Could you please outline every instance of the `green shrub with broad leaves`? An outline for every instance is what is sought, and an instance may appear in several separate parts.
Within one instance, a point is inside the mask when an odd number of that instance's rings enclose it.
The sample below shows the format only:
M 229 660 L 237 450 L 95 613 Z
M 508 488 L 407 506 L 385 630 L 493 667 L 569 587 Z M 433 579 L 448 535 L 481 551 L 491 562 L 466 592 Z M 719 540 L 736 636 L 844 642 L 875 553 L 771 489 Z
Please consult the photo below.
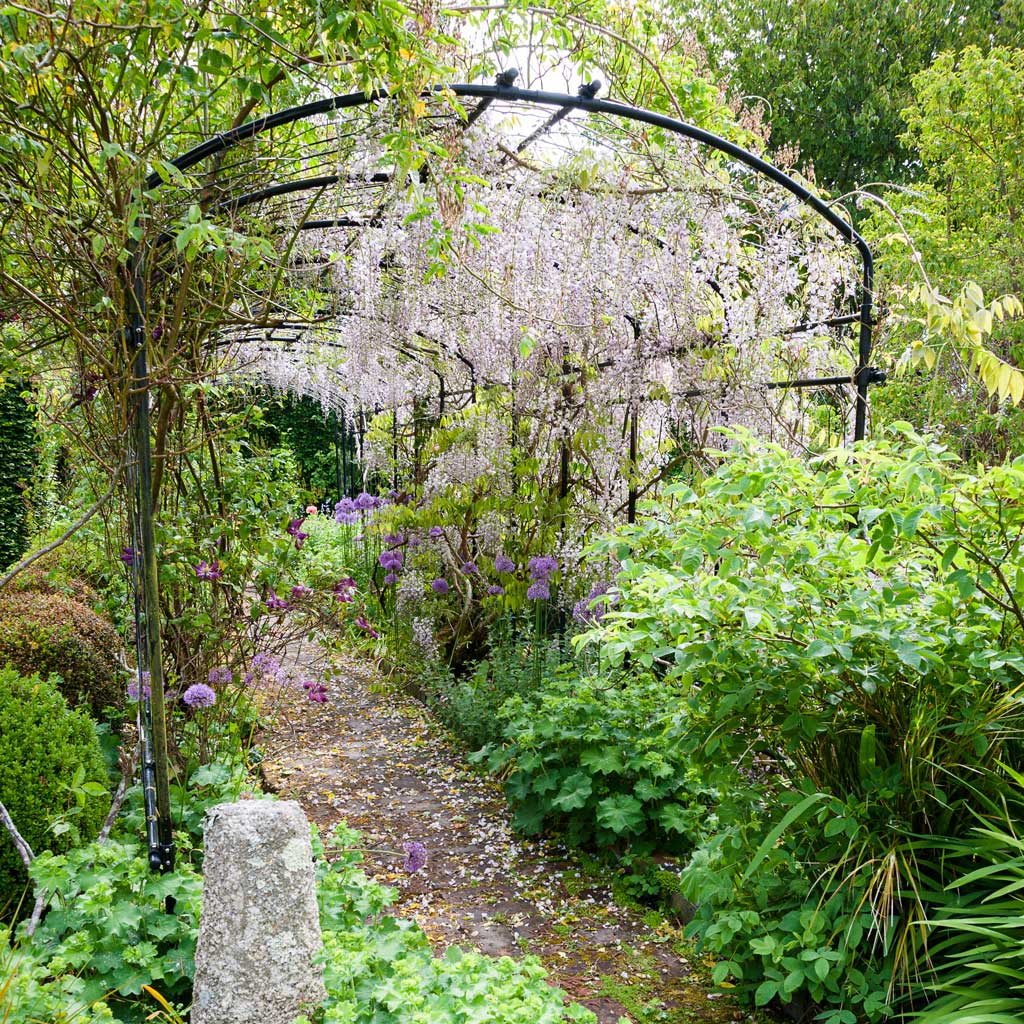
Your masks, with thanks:
M 922 981 L 941 963 L 930 943 L 934 900 L 964 867 L 941 852 L 944 843 L 965 841 L 975 824 L 974 807 L 999 803 L 1014 786 L 1008 773 L 1024 763 L 1024 619 L 1019 595 L 1024 592 L 1024 459 L 975 475 L 940 446 L 901 427 L 894 437 L 806 462 L 735 432 L 718 471 L 698 486 L 674 485 L 642 521 L 601 544 L 622 563 L 617 606 L 580 643 L 596 646 L 606 665 L 652 674 L 680 715 L 678 755 L 720 792 L 719 827 L 695 852 L 682 880 L 685 894 L 701 907 L 691 929 L 722 962 L 716 977 L 728 977 L 758 1004 L 780 1001 L 830 1024 L 881 1019 L 896 1002 L 915 1010 L 928 998 Z
M 529 835 L 556 825 L 572 844 L 615 848 L 621 853 L 686 852 L 713 822 L 707 806 L 713 795 L 700 781 L 688 758 L 677 706 L 665 699 L 664 685 L 650 673 L 578 676 L 569 668 L 546 679 L 537 693 L 509 698 L 499 712 L 503 739 L 485 748 L 471 758 L 503 774 L 505 791 L 515 811 L 514 823 Z
M 169 1000 L 179 1003 L 190 1001 L 200 904 L 201 878 L 187 863 L 180 863 L 173 873 L 153 874 L 143 850 L 137 843 L 113 841 L 86 845 L 62 855 L 42 854 L 32 863 L 31 876 L 37 890 L 48 894 L 48 909 L 35 935 L 22 944 L 24 954 L 46 962 L 57 986 L 83 1005 L 96 1007 L 106 1002 L 119 1022 L 141 1022 L 155 1009 L 143 995 L 143 985 L 152 987 Z M 13 1021 L 37 1019 L 38 1010 L 29 993 L 17 1007 Z M 173 914 L 165 911 L 168 896 L 175 900 Z M 45 987 L 34 995 L 43 1002 L 49 995 Z
M 425 934 L 414 921 L 391 916 L 388 912 L 397 892 L 368 878 L 359 869 L 359 835 L 342 825 L 336 829 L 327 845 L 334 850 L 328 860 L 322 844 L 314 836 L 314 849 L 318 859 L 318 886 L 324 942 L 324 980 L 329 997 L 314 1016 L 302 1018 L 297 1024 L 401 1024 L 411 1021 L 435 1021 L 447 1024 L 595 1024 L 594 1014 L 577 1004 L 565 1005 L 563 992 L 546 984 L 546 973 L 534 956 L 517 962 L 508 957 L 496 958 L 451 947 L 443 957 L 435 957 Z
M 82 710 L 70 709 L 53 682 L 36 676 L 22 677 L 13 668 L 0 669 L 0 797 L 18 829 L 35 853 L 47 850 L 65 850 L 74 843 L 87 841 L 97 834 L 110 804 L 106 768 L 94 724 Z M 13 844 L 4 833 L 0 845 L 0 912 L 20 900 L 28 876 Z

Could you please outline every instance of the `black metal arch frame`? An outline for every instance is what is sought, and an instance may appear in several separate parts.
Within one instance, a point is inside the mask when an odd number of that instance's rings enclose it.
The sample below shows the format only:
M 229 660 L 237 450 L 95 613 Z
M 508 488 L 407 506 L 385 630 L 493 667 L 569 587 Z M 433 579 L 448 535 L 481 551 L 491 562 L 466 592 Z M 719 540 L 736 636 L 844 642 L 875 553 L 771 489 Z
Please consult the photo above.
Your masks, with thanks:
M 170 807 L 156 557 L 151 489 L 151 466 L 145 287 L 146 249 L 139 248 L 132 254 L 126 336 L 129 350 L 134 352 L 131 420 L 134 490 L 132 533 L 139 694 L 139 728 L 143 745 L 142 770 L 150 866 L 162 872 L 173 868 L 175 854 Z M 577 96 L 514 87 L 517 72 L 509 70 L 497 76 L 496 85 L 462 84 L 439 86 L 424 93 L 424 98 L 446 94 L 478 101 L 463 124 L 470 125 L 495 101 L 513 101 L 554 110 L 547 120 L 518 145 L 519 152 L 572 111 L 606 115 L 662 129 L 722 153 L 785 189 L 830 225 L 860 256 L 862 267 L 858 313 L 817 324 L 798 324 L 794 331 L 859 323 L 856 365 L 848 376 L 770 382 L 767 388 L 794 388 L 851 385 L 855 388 L 854 441 L 865 438 L 868 391 L 871 384 L 883 381 L 885 375 L 869 365 L 872 340 L 873 258 L 868 244 L 852 225 L 813 192 L 762 158 L 711 132 L 660 113 L 596 97 L 599 82 L 583 86 Z M 181 172 L 276 128 L 337 111 L 394 99 L 383 91 L 336 96 L 279 111 L 213 136 L 171 162 Z M 264 188 L 218 202 L 214 208 L 227 213 L 275 196 L 326 188 L 341 180 L 335 175 L 323 175 Z M 366 223 L 341 220 L 305 220 L 298 228 L 361 227 Z M 163 177 L 154 171 L 144 182 L 144 190 L 153 191 L 168 187 Z M 153 249 L 170 240 L 167 234 L 157 237 Z

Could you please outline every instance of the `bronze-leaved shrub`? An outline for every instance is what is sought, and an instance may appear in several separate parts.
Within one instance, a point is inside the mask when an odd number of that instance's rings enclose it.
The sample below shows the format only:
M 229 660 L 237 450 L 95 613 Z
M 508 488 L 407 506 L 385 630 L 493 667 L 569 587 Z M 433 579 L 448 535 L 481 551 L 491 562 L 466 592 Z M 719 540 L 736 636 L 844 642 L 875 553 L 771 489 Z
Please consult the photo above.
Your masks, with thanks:
M 25 676 L 37 673 L 41 675 L 58 674 L 60 690 L 71 706 L 86 704 L 93 715 L 100 718 L 105 708 L 123 704 L 123 691 L 118 681 L 116 653 L 121 647 L 120 637 L 111 624 L 86 605 L 63 593 L 29 590 L 0 596 L 0 666 L 9 664 Z

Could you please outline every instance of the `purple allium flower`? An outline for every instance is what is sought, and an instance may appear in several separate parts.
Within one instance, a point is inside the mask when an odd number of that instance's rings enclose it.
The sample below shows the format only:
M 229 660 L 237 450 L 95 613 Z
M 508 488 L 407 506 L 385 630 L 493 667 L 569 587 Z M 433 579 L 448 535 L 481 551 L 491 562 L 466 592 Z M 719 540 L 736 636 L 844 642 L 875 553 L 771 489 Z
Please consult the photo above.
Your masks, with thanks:
M 353 501 L 353 508 L 357 511 L 367 511 L 378 507 L 378 499 L 364 491 L 359 494 Z
M 466 575 L 475 575 L 479 574 L 479 569 L 474 560 L 467 560 L 462 564 L 461 571 Z
M 435 578 L 430 585 L 432 590 L 436 593 L 442 595 L 449 593 L 449 583 L 443 578 Z
M 270 590 L 270 595 L 265 602 L 267 609 L 271 611 L 287 611 L 290 607 L 289 602 L 279 597 L 274 590 Z
M 345 497 L 335 504 L 334 518 L 337 522 L 346 525 L 352 525 L 359 521 L 359 510 L 355 502 L 351 498 Z
M 429 528 L 428 535 L 431 539 L 438 539 L 442 537 L 444 532 L 442 527 L 438 525 L 434 525 Z
M 414 873 L 422 869 L 427 864 L 427 852 L 426 848 L 422 843 L 416 842 L 411 842 L 407 843 L 403 843 L 403 850 L 406 855 L 403 865 L 403 870 L 410 874 Z
M 121 549 L 120 560 L 129 566 L 134 566 L 135 562 L 135 551 L 133 547 L 126 546 Z
M 391 585 L 397 583 L 400 577 L 394 572 L 389 572 L 384 576 L 383 583 L 386 585 Z
M 402 551 L 398 550 L 386 550 L 380 554 L 378 560 L 380 565 L 384 568 L 390 571 L 396 571 L 401 569 L 404 559 L 404 555 Z
M 212 560 L 211 562 L 201 561 L 194 567 L 197 579 L 203 581 L 215 581 L 223 577 L 223 573 L 217 560 Z
M 297 600 L 301 600 L 313 594 L 313 590 L 310 588 L 302 584 L 292 585 L 290 592 L 292 599 Z
M 496 584 L 488 587 L 487 593 L 491 596 L 502 596 L 505 592 L 504 587 Z
M 531 558 L 528 563 L 529 572 L 531 580 L 547 582 L 550 576 L 559 569 L 558 560 L 551 556 L 543 555 Z
M 216 701 L 216 693 L 211 687 L 203 683 L 196 683 L 187 688 L 182 696 L 183 702 L 188 706 L 194 708 L 203 708 L 215 706 Z
M 253 658 L 251 663 L 253 670 L 270 675 L 276 672 L 280 669 L 280 662 L 278 658 L 267 652 L 259 652 Z
M 548 581 L 538 579 L 533 582 L 528 589 L 526 596 L 528 600 L 550 599 L 550 587 Z
M 127 691 L 130 700 L 135 701 L 139 701 L 140 689 L 138 680 L 133 680 L 128 683 Z M 148 699 L 151 695 L 151 691 L 150 680 L 151 676 L 148 671 L 141 672 L 142 686 L 142 693 L 144 697 Z
M 232 671 L 226 666 L 219 666 L 210 670 L 208 674 L 208 681 L 210 685 L 226 685 L 230 683 L 232 679 Z
M 380 634 L 369 622 L 363 615 L 359 615 L 355 620 L 356 626 L 370 634 L 374 638 L 379 638 Z
M 499 553 L 494 560 L 494 567 L 497 572 L 502 573 L 513 573 L 515 570 L 515 563 L 506 553 Z
M 612 584 L 605 582 L 598 582 L 593 585 L 587 597 L 576 602 L 573 608 L 573 619 L 586 626 L 600 621 L 614 599 L 606 597 Z M 598 598 L 606 598 L 599 602 Z

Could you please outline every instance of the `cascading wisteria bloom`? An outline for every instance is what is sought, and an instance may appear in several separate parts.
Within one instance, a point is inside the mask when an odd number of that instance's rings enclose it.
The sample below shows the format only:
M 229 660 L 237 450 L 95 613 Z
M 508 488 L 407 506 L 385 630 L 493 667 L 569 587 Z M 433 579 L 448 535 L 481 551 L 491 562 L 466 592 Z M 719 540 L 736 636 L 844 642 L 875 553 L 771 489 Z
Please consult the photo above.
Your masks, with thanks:
M 434 525 L 429 528 L 428 533 L 429 538 L 434 539 L 440 539 L 444 534 L 443 528 L 438 525 Z
M 488 587 L 487 592 L 488 596 L 502 596 L 506 593 L 504 587 L 498 584 L 493 584 Z
M 208 683 L 212 686 L 229 684 L 232 679 L 232 674 L 231 669 L 226 666 L 218 666 L 210 670 L 208 674 Z
M 128 683 L 127 688 L 129 699 L 136 702 L 139 700 L 140 690 L 139 682 L 136 678 Z M 151 688 L 150 683 L 151 675 L 149 671 L 142 671 L 141 675 L 143 696 L 148 699 L 151 695 Z
M 475 561 L 471 560 L 466 560 L 461 567 L 461 572 L 465 575 L 479 575 L 479 569 Z
M 587 596 L 576 602 L 573 607 L 573 619 L 581 624 L 591 625 L 600 621 L 613 601 L 609 594 L 612 584 L 605 581 L 599 581 L 592 586 Z
M 590 122 L 583 133 L 573 118 L 549 129 L 539 171 L 504 158 L 520 136 L 516 118 L 490 111 L 460 136 L 459 161 L 474 172 L 457 201 L 445 196 L 436 212 L 454 242 L 446 273 L 433 273 L 435 218 L 416 216 L 430 189 L 389 197 L 384 217 L 368 206 L 360 227 L 304 232 L 290 243 L 294 257 L 344 251 L 325 274 L 321 261 L 294 259 L 289 274 L 305 296 L 315 286 L 335 318 L 285 346 L 250 340 L 230 350 L 238 372 L 282 390 L 308 395 L 352 421 L 355 409 L 392 411 L 395 426 L 408 428 L 424 409 L 439 417 L 442 403 L 466 416 L 464 429 L 433 452 L 425 469 L 426 498 L 481 480 L 513 479 L 519 452 L 537 453 L 536 479 L 546 487 L 557 478 L 561 446 L 586 445 L 589 480 L 569 498 L 592 503 L 609 516 L 628 496 L 629 415 L 636 413 L 640 448 L 632 477 L 653 477 L 671 456 L 671 440 L 685 434 L 688 447 L 701 448 L 717 424 L 744 425 L 798 445 L 811 399 L 804 392 L 765 390 L 765 380 L 848 373 L 854 356 L 838 330 L 794 331 L 790 328 L 847 311 L 856 290 L 856 257 L 836 233 L 804 213 L 789 193 L 767 182 L 755 189 L 749 176 L 728 184 L 732 166 L 698 154 L 689 140 L 666 138 L 650 149 L 637 147 L 609 123 Z M 340 146 L 354 166 L 378 167 L 386 148 L 362 129 Z M 359 462 L 369 470 L 388 466 L 396 433 L 360 439 Z M 413 337 L 430 359 L 397 357 L 398 349 Z M 371 510 L 362 493 L 344 515 Z M 277 211 L 255 203 L 249 212 L 262 217 Z M 410 496 L 395 489 L 389 501 L 402 505 Z M 486 389 L 488 402 L 468 403 Z
M 405 556 L 401 550 L 393 549 L 389 549 L 380 554 L 378 559 L 379 565 L 393 574 L 401 570 Z

